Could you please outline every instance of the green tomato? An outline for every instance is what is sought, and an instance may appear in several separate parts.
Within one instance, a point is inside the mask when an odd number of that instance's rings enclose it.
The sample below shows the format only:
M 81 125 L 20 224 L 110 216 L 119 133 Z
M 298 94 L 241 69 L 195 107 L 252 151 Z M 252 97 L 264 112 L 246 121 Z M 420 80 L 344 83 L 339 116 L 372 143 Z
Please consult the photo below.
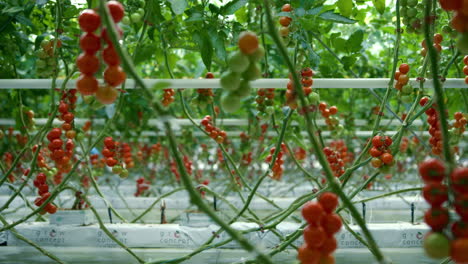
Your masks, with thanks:
M 407 17 L 412 18 L 416 16 L 418 12 L 416 8 L 408 8 L 407 13 Z
M 121 167 L 123 166 L 117 165 L 116 165 L 112 167 L 112 172 L 115 174 L 119 174 L 121 173 L 123 168 Z
M 140 14 L 142 16 L 143 16 L 145 12 L 143 8 L 138 8 L 136 12 Z
M 418 0 L 408 0 L 407 3 L 407 5 L 411 7 L 415 7 L 418 3 Z
M 269 115 L 273 114 L 274 112 L 274 107 L 272 106 L 268 106 L 267 108 L 266 106 L 265 112 Z
M 134 13 L 130 15 L 130 20 L 134 23 L 140 23 L 141 21 L 141 15 L 138 13 Z
M 402 7 L 407 5 L 408 4 L 408 0 L 400 0 L 400 4 Z
M 386 165 L 384 165 L 379 168 L 380 172 L 386 174 L 390 172 L 390 167 Z
M 261 112 L 264 112 L 266 107 L 264 106 L 266 105 L 261 104 L 259 105 L 257 105 L 256 109 Z
M 228 60 L 228 65 L 231 71 L 241 73 L 245 71 L 249 66 L 249 57 L 240 52 L 235 52 Z
M 412 96 L 408 95 L 403 95 L 401 98 L 402 102 L 405 103 L 411 103 L 412 101 Z
M 404 94 L 411 94 L 413 91 L 413 87 L 410 85 L 404 85 L 402 88 L 401 92 Z
M 239 73 L 235 72 L 227 72 L 223 74 L 220 79 L 220 83 L 222 88 L 228 91 L 234 91 L 238 89 L 240 85 L 241 79 L 241 77 Z
M 40 45 L 41 45 L 42 48 L 45 48 L 48 44 L 49 46 L 49 41 L 47 40 L 43 40 Z
M 319 94 L 315 92 L 311 92 L 308 97 L 311 104 L 315 105 L 319 103 L 320 102 L 320 98 Z
M 126 25 L 130 25 L 131 22 L 129 17 L 128 16 L 124 16 L 121 21 L 122 24 Z
M 457 41 L 457 47 L 460 52 L 465 55 L 467 55 L 468 53 L 468 33 L 464 33 L 463 32 Z
M 408 8 L 406 7 L 402 7 L 400 10 L 400 14 L 402 17 L 406 17 L 407 15 Z
M 274 100 L 266 99 L 265 98 L 264 104 L 267 106 L 273 106 L 274 102 Z
M 245 80 L 242 80 L 240 84 L 239 88 L 236 92 L 237 96 L 238 94 L 241 99 L 248 97 L 250 94 L 252 89 L 249 82 Z
M 42 69 L 46 67 L 47 65 L 46 61 L 42 60 L 37 60 L 36 63 L 36 67 Z
M 51 169 L 51 171 L 52 171 L 54 175 L 58 173 L 58 169 L 54 167 L 54 168 Z
M 48 171 L 45 173 L 47 178 L 51 178 L 55 175 L 52 171 Z
M 256 63 L 250 63 L 249 67 L 247 69 L 243 74 L 242 76 L 245 80 L 252 81 L 260 78 L 261 77 L 261 73 L 260 66 Z
M 230 113 L 237 111 L 241 106 L 241 98 L 237 95 L 233 93 L 224 93 L 221 99 L 221 106 L 225 112 Z
M 423 246 L 427 255 L 432 258 L 436 259 L 440 259 L 445 258 L 449 256 L 450 248 L 450 242 L 449 240 L 444 234 L 436 232 L 429 232 L 424 238 Z
M 43 59 L 47 58 L 48 56 L 48 54 L 42 49 L 40 49 L 36 51 L 35 54 L 38 58 Z
M 261 46 L 259 46 L 257 50 L 253 53 L 249 55 L 250 60 L 254 62 L 259 60 L 262 59 L 265 53 L 265 51 L 263 47 Z
M 119 175 L 121 179 L 122 178 L 127 178 L 129 174 L 128 170 L 124 168 L 124 170 L 123 168 Z
M 82 141 L 84 138 L 84 134 L 80 132 L 78 133 L 77 133 L 76 137 L 77 141 Z

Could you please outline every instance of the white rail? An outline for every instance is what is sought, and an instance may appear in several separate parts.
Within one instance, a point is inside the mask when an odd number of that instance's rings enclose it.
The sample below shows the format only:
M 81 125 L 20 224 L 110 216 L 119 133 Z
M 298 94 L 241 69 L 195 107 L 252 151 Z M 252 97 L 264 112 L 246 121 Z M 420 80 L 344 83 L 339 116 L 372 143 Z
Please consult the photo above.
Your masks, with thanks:
M 334 88 L 342 89 L 344 88 L 379 89 L 388 88 L 389 79 L 383 78 L 373 78 L 363 79 L 359 78 L 343 79 L 327 79 L 314 79 L 313 88 Z M 153 87 L 157 83 L 167 83 L 169 88 L 180 89 L 220 88 L 219 79 L 144 79 L 145 84 L 149 87 Z M 48 89 L 51 87 L 52 79 L 2 79 L 0 82 L 0 89 Z M 253 88 L 278 88 L 285 89 L 289 79 L 259 79 L 251 83 Z M 468 88 L 463 79 L 447 79 L 444 83 L 444 88 Z M 130 78 L 127 82 L 127 88 L 131 89 L 135 87 L 135 81 Z M 76 80 L 70 80 L 67 84 L 66 88 L 75 88 L 75 84 Z M 432 88 L 432 80 L 426 80 L 425 87 Z M 413 79 L 409 82 L 414 86 L 418 86 L 418 81 Z M 60 79 L 56 81 L 59 88 L 64 81 Z

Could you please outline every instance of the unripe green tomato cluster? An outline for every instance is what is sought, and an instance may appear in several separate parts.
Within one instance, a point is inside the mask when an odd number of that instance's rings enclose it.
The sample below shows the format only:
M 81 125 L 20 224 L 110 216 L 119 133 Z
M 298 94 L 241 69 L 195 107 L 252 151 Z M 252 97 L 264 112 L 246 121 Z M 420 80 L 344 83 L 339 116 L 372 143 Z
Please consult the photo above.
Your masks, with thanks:
M 233 54 L 228 60 L 229 71 L 225 72 L 220 79 L 220 83 L 225 92 L 223 94 L 221 100 L 221 104 L 224 110 L 229 113 L 237 111 L 241 106 L 241 99 L 248 97 L 250 94 L 252 89 L 249 82 L 257 79 L 261 77 L 261 72 L 260 67 L 257 62 L 259 60 L 264 56 L 264 50 L 262 47 L 258 47 L 256 51 L 249 55 L 247 55 L 239 51 Z
M 58 173 L 58 172 L 57 168 L 53 167 L 55 168 L 51 168 L 50 170 L 46 168 L 40 168 L 40 171 L 44 173 L 47 177 L 47 178 L 51 178 Z
M 405 103 L 411 103 L 413 100 L 412 94 L 414 90 L 414 88 L 409 84 L 407 84 L 402 87 L 402 89 L 398 93 L 401 97 L 402 102 Z
M 129 25 L 133 23 L 137 24 L 142 22 L 142 19 L 144 15 L 145 11 L 144 12 L 145 1 L 143 0 L 132 0 L 127 2 L 126 9 L 127 10 L 126 14 L 130 14 L 131 15 L 126 15 L 122 18 L 121 23 L 125 25 Z
M 57 67 L 56 60 L 56 59 L 48 54 L 45 49 L 49 46 L 50 48 L 51 42 L 52 41 L 44 40 L 41 43 L 41 48 L 34 52 L 38 59 L 36 61 L 36 70 L 39 77 L 45 78 L 52 77 Z
M 418 33 L 416 34 L 422 33 L 423 25 L 422 20 L 424 7 L 422 1 L 421 3 L 417 0 L 400 0 L 400 14 L 402 18 L 402 23 L 407 26 L 405 30 L 409 33 Z

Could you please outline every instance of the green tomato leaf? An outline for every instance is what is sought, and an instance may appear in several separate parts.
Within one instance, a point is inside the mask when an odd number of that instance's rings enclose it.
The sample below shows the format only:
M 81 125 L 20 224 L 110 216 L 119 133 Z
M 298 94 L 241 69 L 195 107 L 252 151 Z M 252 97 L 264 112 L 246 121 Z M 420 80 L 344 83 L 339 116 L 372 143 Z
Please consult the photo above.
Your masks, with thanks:
M 338 0 L 337 4 L 336 4 L 340 12 L 343 16 L 347 17 L 351 16 L 352 12 L 353 4 L 352 0 Z
M 362 29 L 358 29 L 353 33 L 351 35 L 347 41 L 346 43 L 346 47 L 349 52 L 358 52 L 360 51 L 362 47 L 362 43 L 364 38 L 364 32 Z
M 246 0 L 234 0 L 224 5 L 221 9 L 221 14 L 224 15 L 231 15 L 233 14 L 239 9 L 246 5 L 248 1 Z
M 383 14 L 385 10 L 385 0 L 372 0 L 373 4 L 377 10 L 380 14 Z
M 335 13 L 332 11 L 327 11 L 317 16 L 319 17 L 325 20 L 326 20 L 338 23 L 348 24 L 352 24 L 357 22 L 356 20 L 350 19 L 339 14 Z
M 176 15 L 178 15 L 182 14 L 185 10 L 188 4 L 186 0 L 167 0 L 171 3 L 171 7 L 173 11 Z
M 12 14 L 17 13 L 23 11 L 23 8 L 18 6 L 14 6 L 16 7 L 5 8 L 7 9 L 2 10 L 2 13 L 7 14 Z
M 199 46 L 202 58 L 202 60 L 204 63 L 208 71 L 210 71 L 211 67 L 213 52 L 213 47 L 211 43 L 210 39 L 207 33 L 205 31 L 200 37 L 199 42 Z

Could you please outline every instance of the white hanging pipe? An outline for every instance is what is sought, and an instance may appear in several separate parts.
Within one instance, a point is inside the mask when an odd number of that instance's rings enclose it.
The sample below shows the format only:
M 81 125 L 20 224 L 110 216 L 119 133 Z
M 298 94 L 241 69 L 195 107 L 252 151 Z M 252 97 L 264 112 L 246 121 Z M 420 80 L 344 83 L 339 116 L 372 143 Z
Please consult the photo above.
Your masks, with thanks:
M 248 120 L 244 119 L 220 119 L 218 122 L 224 126 L 248 126 Z M 189 119 L 172 119 L 173 125 L 184 126 L 191 126 L 192 124 Z M 8 119 L 0 118 L 0 126 L 14 126 L 17 122 L 13 119 Z M 372 122 L 362 119 L 356 119 L 353 123 L 357 126 L 361 126 L 372 125 Z M 148 125 L 150 126 L 157 127 L 162 126 L 162 122 L 157 119 L 148 119 Z M 402 124 L 397 120 L 385 119 L 381 120 L 381 124 L 400 125 Z M 77 125 L 83 125 L 86 121 L 90 121 L 90 119 L 82 118 L 75 118 L 73 122 Z M 92 120 L 93 125 L 104 125 L 106 120 L 102 118 L 97 118 Z M 44 118 L 35 118 L 35 125 L 45 125 L 48 119 Z M 423 122 L 420 120 L 413 120 L 415 121 L 411 124 L 415 126 L 423 125 Z M 316 123 L 320 126 L 326 126 L 324 119 L 319 119 Z M 63 122 L 55 118 L 53 125 L 59 125 Z M 198 125 L 201 121 L 201 119 L 193 119 Z M 291 125 L 296 126 L 298 125 L 296 121 L 292 121 Z
M 346 88 L 363 89 L 383 89 L 388 87 L 389 79 L 383 78 L 370 78 L 366 79 L 362 78 L 340 79 L 314 79 L 313 88 L 332 88 L 342 89 Z M 167 88 L 182 89 L 220 88 L 219 79 L 143 79 L 148 88 L 158 84 L 168 83 Z M 0 89 L 50 89 L 52 83 L 52 79 L 2 79 L 0 82 Z M 276 88 L 285 89 L 289 79 L 260 79 L 250 83 L 253 88 Z M 463 79 L 447 79 L 444 83 L 444 88 L 468 88 Z M 131 89 L 135 87 L 135 81 L 128 78 L 126 88 Z M 70 89 L 76 87 L 76 80 L 70 80 L 66 87 Z M 424 87 L 432 88 L 433 84 L 432 80 L 427 79 Z M 413 78 L 409 83 L 415 87 L 420 83 Z M 56 81 L 59 88 L 64 81 L 60 79 Z

